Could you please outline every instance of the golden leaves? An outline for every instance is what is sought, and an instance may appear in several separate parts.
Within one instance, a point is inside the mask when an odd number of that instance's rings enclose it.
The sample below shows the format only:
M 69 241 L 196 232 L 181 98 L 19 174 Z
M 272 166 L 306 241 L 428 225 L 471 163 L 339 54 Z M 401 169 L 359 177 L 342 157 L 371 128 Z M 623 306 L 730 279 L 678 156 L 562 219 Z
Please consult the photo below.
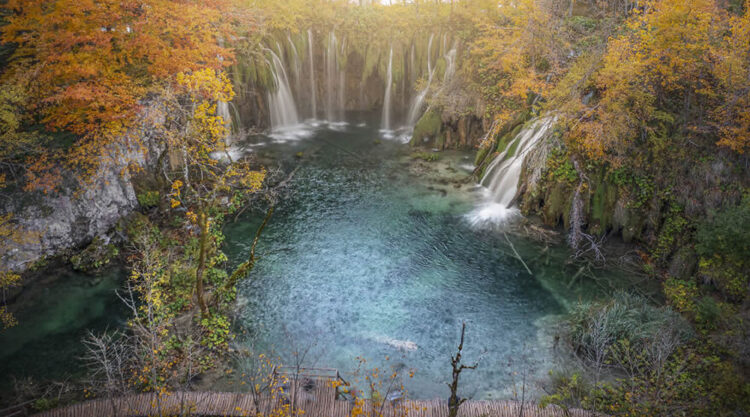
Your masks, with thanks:
M 60 161 L 75 167 L 83 166 L 86 175 L 94 174 L 101 151 L 131 127 L 140 109 L 140 102 L 148 92 L 173 82 L 178 72 L 222 69 L 233 62 L 233 52 L 222 46 L 218 39 L 229 39 L 232 32 L 229 19 L 224 16 L 232 4 L 232 0 L 210 0 L 198 2 L 183 0 L 152 0 L 145 6 L 137 3 L 112 0 L 9 0 L 6 7 L 16 12 L 9 15 L 2 34 L 2 41 L 19 45 L 7 73 L 16 75 L 33 74 L 27 90 L 32 96 L 28 104 L 50 131 L 69 131 L 78 137 L 71 151 L 66 143 L 64 151 L 45 150 L 49 154 L 56 153 Z M 38 187 L 48 191 L 61 179 L 45 173 L 50 158 L 32 163 L 30 187 Z M 0 106 L 0 119 L 8 122 L 8 130 L 12 132 L 18 121 L 2 117 L 3 110 Z M 233 95 L 231 85 L 219 91 L 223 100 Z M 3 89 L 0 105 L 6 97 L 12 90 Z

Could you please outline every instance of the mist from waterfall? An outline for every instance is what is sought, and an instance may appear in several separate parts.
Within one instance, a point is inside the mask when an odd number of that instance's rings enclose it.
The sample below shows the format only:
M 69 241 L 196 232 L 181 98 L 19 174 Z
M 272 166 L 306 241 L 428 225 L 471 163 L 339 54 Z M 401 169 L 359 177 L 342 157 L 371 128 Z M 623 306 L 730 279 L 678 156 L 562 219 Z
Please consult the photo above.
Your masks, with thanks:
M 383 110 L 382 117 L 381 128 L 386 131 L 391 131 L 391 101 L 392 85 L 393 71 L 392 67 L 393 61 L 393 47 L 390 48 L 389 60 L 387 70 L 385 91 L 383 105 Z
M 483 200 L 475 210 L 468 214 L 468 220 L 473 226 L 496 225 L 501 224 L 518 214 L 518 209 L 510 207 L 516 195 L 523 163 L 527 155 L 547 134 L 554 125 L 556 118 L 552 117 L 546 117 L 538 119 L 520 131 L 513 140 L 508 143 L 503 151 L 493 159 L 486 169 L 483 177 L 480 183 L 483 188 Z

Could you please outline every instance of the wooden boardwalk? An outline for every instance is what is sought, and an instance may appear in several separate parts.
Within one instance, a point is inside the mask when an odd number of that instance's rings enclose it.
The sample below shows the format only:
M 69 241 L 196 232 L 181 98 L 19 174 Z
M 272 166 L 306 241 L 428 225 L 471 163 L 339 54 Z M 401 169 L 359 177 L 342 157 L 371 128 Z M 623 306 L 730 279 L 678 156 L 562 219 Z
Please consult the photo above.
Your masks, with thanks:
M 102 399 L 89 401 L 35 415 L 39 417 L 120 417 L 131 416 L 135 417 L 156 416 L 232 416 L 241 417 L 257 415 L 252 396 L 246 393 L 210 392 L 174 392 L 160 397 L 155 394 L 141 394 L 117 399 L 113 401 Z M 319 386 L 304 390 L 300 389 L 298 396 L 291 392 L 280 401 L 261 401 L 258 409 L 260 415 L 278 415 L 271 412 L 295 398 L 297 410 L 305 410 L 299 417 L 348 417 L 352 415 L 353 403 L 346 400 L 336 400 L 336 389 L 318 384 Z M 596 414 L 580 410 L 570 410 L 568 415 L 562 409 L 551 406 L 543 409 L 533 404 L 526 404 L 522 413 L 520 413 L 520 403 L 511 401 L 468 401 L 462 405 L 459 411 L 459 417 L 594 417 Z M 401 401 L 395 408 L 389 404 L 381 410 L 383 417 L 448 417 L 448 409 L 446 401 L 440 400 Z M 376 417 L 381 415 L 371 409 L 372 405 L 368 403 L 365 407 L 364 417 Z

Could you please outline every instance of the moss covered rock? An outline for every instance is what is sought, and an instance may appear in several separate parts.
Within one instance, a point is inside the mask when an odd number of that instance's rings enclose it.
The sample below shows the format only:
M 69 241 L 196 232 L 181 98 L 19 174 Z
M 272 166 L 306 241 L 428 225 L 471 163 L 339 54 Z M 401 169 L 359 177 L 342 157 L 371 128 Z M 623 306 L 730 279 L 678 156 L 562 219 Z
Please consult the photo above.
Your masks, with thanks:
M 70 258 L 70 262 L 75 270 L 85 272 L 94 272 L 109 264 L 119 253 L 118 248 L 113 244 L 108 242 L 108 240 L 97 236 L 84 250 Z
M 411 145 L 414 146 L 422 145 L 427 141 L 433 140 L 438 144 L 444 142 L 444 138 L 441 138 L 442 122 L 440 115 L 436 110 L 430 108 L 419 120 L 415 126 L 411 141 Z

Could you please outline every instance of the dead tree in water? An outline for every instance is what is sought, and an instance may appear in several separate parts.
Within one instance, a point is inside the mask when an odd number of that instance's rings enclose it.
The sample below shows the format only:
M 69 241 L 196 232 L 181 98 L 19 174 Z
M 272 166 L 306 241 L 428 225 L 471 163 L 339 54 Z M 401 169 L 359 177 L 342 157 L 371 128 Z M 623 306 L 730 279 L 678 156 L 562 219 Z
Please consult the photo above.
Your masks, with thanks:
M 471 366 L 466 366 L 461 363 L 462 357 L 462 352 L 466 325 L 464 321 L 462 327 L 460 341 L 456 355 L 451 357 L 452 367 L 452 382 L 448 385 L 450 389 L 451 393 L 448 404 L 449 410 L 449 417 L 457 417 L 459 406 L 466 401 L 466 398 L 459 398 L 457 394 L 460 374 L 464 369 L 476 369 L 478 362 Z

